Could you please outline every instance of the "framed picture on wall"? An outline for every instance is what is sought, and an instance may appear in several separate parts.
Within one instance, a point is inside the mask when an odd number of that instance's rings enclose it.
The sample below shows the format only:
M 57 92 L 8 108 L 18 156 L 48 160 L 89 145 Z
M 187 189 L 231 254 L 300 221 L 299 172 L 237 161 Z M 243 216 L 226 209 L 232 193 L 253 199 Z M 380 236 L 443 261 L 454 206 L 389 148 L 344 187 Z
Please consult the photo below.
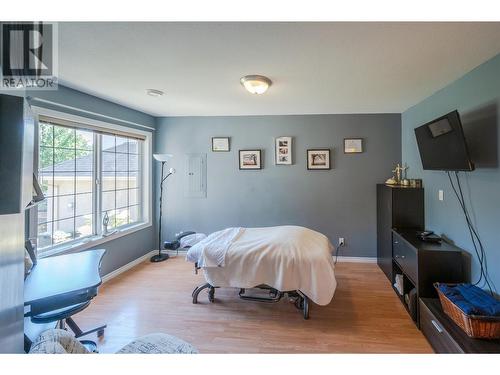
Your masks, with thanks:
M 292 137 L 278 137 L 275 141 L 275 163 L 278 165 L 292 165 Z
M 239 150 L 239 170 L 255 170 L 262 169 L 261 156 L 261 150 Z
M 212 151 L 215 152 L 229 152 L 230 150 L 229 137 L 212 137 Z
M 345 139 L 344 140 L 344 153 L 348 154 L 349 153 L 362 153 L 363 151 L 363 139 L 361 138 L 347 138 Z
M 330 149 L 307 149 L 307 170 L 331 170 L 330 161 Z

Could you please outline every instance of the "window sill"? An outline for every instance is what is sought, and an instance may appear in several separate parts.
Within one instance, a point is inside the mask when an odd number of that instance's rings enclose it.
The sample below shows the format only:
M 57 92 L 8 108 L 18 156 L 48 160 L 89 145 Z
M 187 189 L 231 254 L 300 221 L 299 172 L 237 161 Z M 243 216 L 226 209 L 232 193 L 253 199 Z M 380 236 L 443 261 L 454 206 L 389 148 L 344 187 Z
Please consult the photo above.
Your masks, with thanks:
M 80 251 L 95 247 L 108 242 L 130 234 L 134 233 L 152 226 L 152 223 L 141 223 L 121 229 L 116 232 L 111 234 L 107 236 L 97 236 L 89 237 L 73 243 L 66 245 L 62 245 L 49 250 L 44 251 L 39 257 L 41 259 L 57 255 L 61 255 L 65 253 L 79 252 Z

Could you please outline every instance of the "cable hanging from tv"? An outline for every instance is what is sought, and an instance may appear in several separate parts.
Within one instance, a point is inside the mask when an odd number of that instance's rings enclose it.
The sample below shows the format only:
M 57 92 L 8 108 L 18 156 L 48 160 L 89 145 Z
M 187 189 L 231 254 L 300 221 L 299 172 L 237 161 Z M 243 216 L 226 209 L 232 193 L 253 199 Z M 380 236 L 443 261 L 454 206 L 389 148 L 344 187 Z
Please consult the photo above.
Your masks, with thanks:
M 487 261 L 484 247 L 477 230 L 474 225 L 467 209 L 465 201 L 458 171 L 455 171 L 455 175 L 456 183 L 454 183 L 450 171 L 446 171 L 452 188 L 459 203 L 465 218 L 471 240 L 480 266 L 480 272 L 479 279 L 473 284 L 482 288 L 487 287 L 490 294 L 493 296 L 493 290 L 496 294 L 496 289 L 488 273 Z

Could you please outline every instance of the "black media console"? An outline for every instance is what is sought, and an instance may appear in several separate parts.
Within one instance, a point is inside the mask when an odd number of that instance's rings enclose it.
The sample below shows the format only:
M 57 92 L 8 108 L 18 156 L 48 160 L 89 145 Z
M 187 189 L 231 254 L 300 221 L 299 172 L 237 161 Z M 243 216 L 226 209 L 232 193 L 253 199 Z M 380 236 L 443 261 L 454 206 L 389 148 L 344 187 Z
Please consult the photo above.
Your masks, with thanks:
M 415 323 L 437 353 L 500 353 L 500 340 L 481 340 L 469 338 L 443 311 L 433 284 L 434 282 L 451 283 L 468 282 L 467 278 L 469 273 L 463 260 L 465 252 L 461 249 L 444 241 L 440 243 L 425 242 L 417 238 L 417 232 L 425 229 L 424 218 L 424 188 L 415 188 L 377 184 L 377 263 L 390 281 L 393 288 Z M 394 287 L 397 277 L 401 282 L 401 293 Z

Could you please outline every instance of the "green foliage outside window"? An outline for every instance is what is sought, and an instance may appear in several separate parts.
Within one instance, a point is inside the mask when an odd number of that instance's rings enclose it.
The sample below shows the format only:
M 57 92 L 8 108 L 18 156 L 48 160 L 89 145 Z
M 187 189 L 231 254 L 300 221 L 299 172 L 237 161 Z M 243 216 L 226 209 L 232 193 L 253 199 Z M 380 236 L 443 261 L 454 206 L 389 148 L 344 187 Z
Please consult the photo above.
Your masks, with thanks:
M 51 124 L 40 123 L 40 164 L 41 169 L 69 160 L 89 155 L 93 147 L 92 132 L 78 131 L 74 129 L 51 125 Z

